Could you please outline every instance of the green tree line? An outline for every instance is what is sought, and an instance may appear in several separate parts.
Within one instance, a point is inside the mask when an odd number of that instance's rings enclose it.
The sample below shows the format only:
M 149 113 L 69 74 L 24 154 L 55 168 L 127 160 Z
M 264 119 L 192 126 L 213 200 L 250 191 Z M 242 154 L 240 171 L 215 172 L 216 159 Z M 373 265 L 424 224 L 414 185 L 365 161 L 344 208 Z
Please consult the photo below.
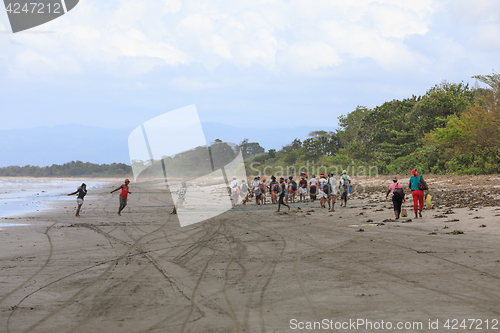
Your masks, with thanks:
M 250 174 L 269 173 L 264 170 L 283 170 L 283 174 L 296 173 L 300 169 L 304 171 L 304 166 L 313 166 L 312 170 L 336 170 L 349 169 L 356 174 L 367 174 L 375 170 L 381 174 L 407 173 L 414 167 L 425 173 L 444 174 L 448 173 L 465 174 L 475 174 L 498 173 L 500 168 L 500 74 L 494 73 L 490 75 L 479 75 L 472 77 L 488 87 L 471 87 L 467 84 L 443 82 L 431 88 L 422 96 L 414 96 L 401 100 L 393 100 L 372 108 L 360 106 L 348 114 L 339 117 L 339 127 L 335 132 L 317 131 L 310 133 L 310 138 L 303 141 L 297 139 L 277 151 L 272 149 L 248 158 L 246 165 Z
M 55 165 L 42 167 L 29 165 L 23 166 L 12 166 L 0 168 L 0 177 L 68 177 L 79 176 L 102 177 L 128 177 L 132 176 L 132 170 L 130 166 L 122 163 L 102 164 L 85 163 L 80 161 L 73 161 L 60 165 Z

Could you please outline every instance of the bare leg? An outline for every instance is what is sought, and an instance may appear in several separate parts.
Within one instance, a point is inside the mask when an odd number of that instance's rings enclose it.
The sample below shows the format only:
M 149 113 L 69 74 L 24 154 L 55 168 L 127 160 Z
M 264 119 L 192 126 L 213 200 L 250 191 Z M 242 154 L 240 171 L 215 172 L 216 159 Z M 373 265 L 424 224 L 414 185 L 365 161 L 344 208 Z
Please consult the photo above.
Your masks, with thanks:
M 124 205 L 120 205 L 119 208 L 118 212 L 116 213 L 119 215 L 121 215 L 121 211 L 126 207 Z
M 77 207 L 77 208 L 76 212 L 75 217 L 80 217 L 80 211 L 82 204 L 79 204 Z

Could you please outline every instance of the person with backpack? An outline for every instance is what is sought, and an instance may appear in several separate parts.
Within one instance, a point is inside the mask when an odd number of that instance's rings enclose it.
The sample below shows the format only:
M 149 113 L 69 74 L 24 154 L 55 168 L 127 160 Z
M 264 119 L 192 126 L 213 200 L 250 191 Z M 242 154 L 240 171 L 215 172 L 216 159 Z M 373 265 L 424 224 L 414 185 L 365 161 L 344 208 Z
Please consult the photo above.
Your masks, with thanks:
M 389 194 L 392 193 L 392 202 L 393 202 L 395 218 L 398 219 L 400 218 L 402 203 L 407 201 L 406 200 L 405 195 L 402 184 L 398 183 L 397 179 L 393 179 L 393 183 L 390 185 L 386 194 L 386 198 L 387 200 Z
M 423 209 L 424 199 L 424 190 L 428 193 L 428 188 L 427 184 L 416 168 L 411 170 L 412 175 L 409 182 L 409 187 L 412 192 L 414 207 L 415 219 L 418 219 L 417 214 L 417 209 L 419 217 L 423 217 L 421 213 Z
M 329 173 L 326 186 L 327 186 L 327 196 L 327 200 L 329 207 L 329 211 L 331 212 L 335 212 L 334 206 L 336 202 L 336 197 L 337 181 L 333 177 L 333 173 Z
M 343 204 L 345 208 L 347 204 L 347 199 L 349 192 L 349 188 L 351 181 L 350 177 L 347 174 L 346 170 L 344 170 L 339 183 L 339 187 L 341 195 L 341 208 Z
M 287 206 L 288 208 L 288 210 L 290 210 L 290 206 L 284 202 L 285 195 L 287 192 L 286 186 L 285 185 L 285 181 L 283 177 L 280 178 L 279 197 L 278 204 L 278 208 L 277 212 L 280 212 L 280 209 L 281 205 Z
M 276 182 L 276 178 L 273 174 L 271 177 L 271 181 L 269 185 L 271 196 L 272 205 L 277 203 L 277 196 L 279 188 L 279 185 L 277 181 Z
M 327 201 L 329 191 L 328 193 L 325 191 L 328 191 L 326 175 L 324 174 L 320 174 L 319 186 L 319 190 L 320 204 L 321 208 L 326 208 L 325 202 Z

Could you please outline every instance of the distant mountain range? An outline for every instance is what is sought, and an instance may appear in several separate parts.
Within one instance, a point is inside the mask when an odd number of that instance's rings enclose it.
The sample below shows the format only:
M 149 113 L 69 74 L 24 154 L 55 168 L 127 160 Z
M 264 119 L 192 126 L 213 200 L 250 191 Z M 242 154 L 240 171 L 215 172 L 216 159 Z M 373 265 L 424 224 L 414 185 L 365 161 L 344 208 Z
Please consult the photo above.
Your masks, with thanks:
M 39 127 L 27 129 L 0 130 L 0 167 L 15 165 L 23 166 L 28 165 L 48 166 L 54 164 L 61 164 L 75 160 L 100 164 L 121 163 L 130 164 L 128 149 L 128 136 L 134 128 L 113 129 L 70 124 L 51 127 Z M 334 127 L 312 127 L 302 126 L 294 128 L 240 128 L 218 123 L 202 123 L 207 143 L 219 140 L 239 144 L 243 139 L 248 138 L 250 142 L 258 142 L 265 150 L 274 149 L 279 150 L 283 146 L 290 143 L 297 138 L 302 140 L 306 139 L 311 131 L 319 130 L 334 131 Z

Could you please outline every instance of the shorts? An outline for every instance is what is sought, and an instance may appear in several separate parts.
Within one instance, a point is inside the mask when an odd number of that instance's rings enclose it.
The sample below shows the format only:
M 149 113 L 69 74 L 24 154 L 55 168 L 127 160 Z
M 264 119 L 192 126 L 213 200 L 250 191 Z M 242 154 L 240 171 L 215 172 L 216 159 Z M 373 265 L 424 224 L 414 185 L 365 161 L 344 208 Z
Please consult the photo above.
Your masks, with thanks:
M 310 194 L 312 195 L 316 195 L 316 186 L 311 186 L 310 189 Z
M 343 200 L 347 201 L 348 192 L 341 192 L 341 201 Z
M 320 190 L 319 193 L 319 197 L 322 198 L 327 198 L 328 196 L 324 191 Z
M 307 195 L 307 188 L 299 188 L 299 194 L 302 195 Z
M 261 194 L 256 194 L 256 196 L 255 194 L 256 200 L 260 200 L 261 199 L 261 195 L 263 194 L 259 193 Z
M 317 199 L 316 194 L 310 194 L 310 199 L 315 200 Z
M 127 199 L 122 198 L 124 197 L 119 196 L 119 201 L 120 205 L 125 206 L 127 205 Z
M 331 194 L 328 196 L 330 200 L 334 203 L 336 202 L 336 194 Z
M 83 199 L 79 198 L 77 198 L 77 203 L 78 205 L 82 205 L 84 201 Z
M 284 201 L 284 196 L 280 195 L 279 200 L 279 202 L 277 203 L 281 204 L 285 204 Z
M 288 191 L 288 192 L 292 194 L 296 193 L 296 191 L 290 188 Z

